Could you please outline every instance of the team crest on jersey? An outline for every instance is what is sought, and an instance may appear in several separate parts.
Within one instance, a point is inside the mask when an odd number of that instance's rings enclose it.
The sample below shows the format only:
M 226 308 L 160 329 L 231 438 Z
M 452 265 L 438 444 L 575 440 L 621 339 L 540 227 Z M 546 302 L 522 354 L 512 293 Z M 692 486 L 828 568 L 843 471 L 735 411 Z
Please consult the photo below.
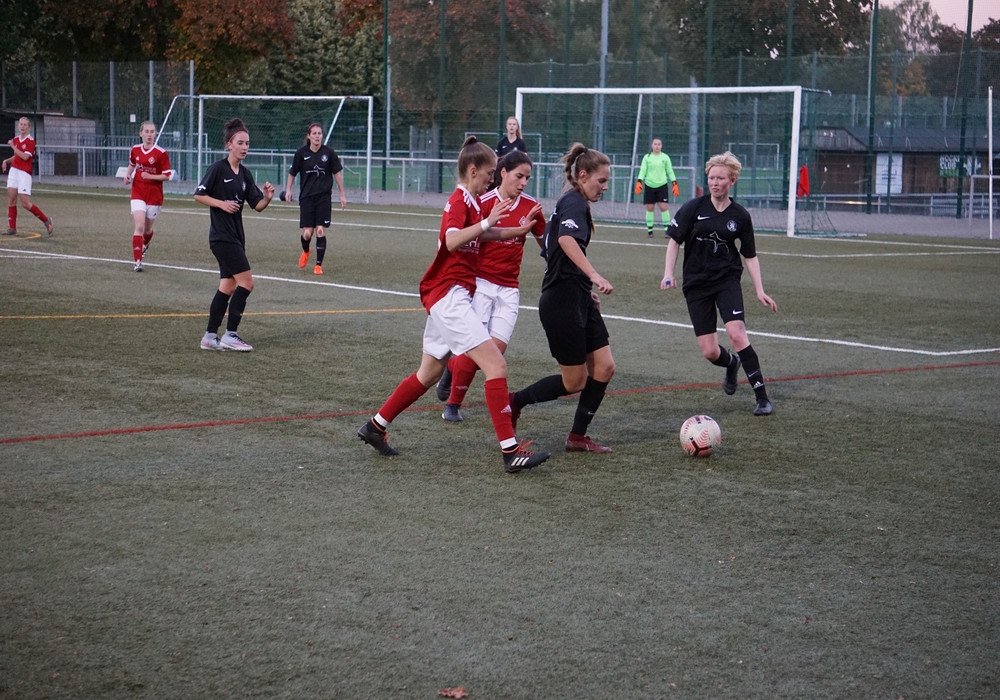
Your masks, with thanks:
M 155 163 L 155 159 L 152 155 L 148 158 L 148 162 L 150 165 L 154 165 Z
M 737 228 L 737 223 L 733 220 L 729 220 L 726 225 L 727 230 L 731 232 L 736 232 Z
M 328 159 L 327 155 L 323 154 L 321 158 L 321 161 L 325 163 Z
M 561 226 L 573 230 L 579 230 L 579 227 L 576 222 L 572 219 L 566 219 L 561 222 Z

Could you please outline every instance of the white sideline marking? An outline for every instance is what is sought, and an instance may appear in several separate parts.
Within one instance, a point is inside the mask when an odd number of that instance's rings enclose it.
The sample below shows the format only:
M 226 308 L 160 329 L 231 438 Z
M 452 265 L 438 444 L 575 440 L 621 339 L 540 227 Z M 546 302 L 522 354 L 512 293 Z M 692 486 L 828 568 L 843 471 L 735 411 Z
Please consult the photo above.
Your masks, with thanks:
M 1000 352 L 1000 347 L 988 348 L 977 348 L 949 351 L 934 351 L 823 338 L 816 338 L 748 330 L 749 335 L 797 342 L 820 343 L 862 349 L 936 357 L 943 357 L 995 353 Z M 271 275 L 253 274 L 256 279 L 333 288 L 412 298 L 420 298 L 416 293 L 315 280 L 282 277 Z M 134 261 L 109 258 L 40 252 L 26 253 L 17 250 L 0 248 L 0 253 L 13 253 L 2 257 L 29 259 L 55 259 L 89 261 L 131 265 Z M 661 326 L 689 329 L 691 324 L 646 318 L 604 314 L 605 319 Z M 143 263 L 145 267 L 218 275 L 218 270 L 154 263 Z M 521 304 L 520 309 L 537 311 L 538 307 Z M 718 332 L 723 333 L 725 328 L 719 328 Z

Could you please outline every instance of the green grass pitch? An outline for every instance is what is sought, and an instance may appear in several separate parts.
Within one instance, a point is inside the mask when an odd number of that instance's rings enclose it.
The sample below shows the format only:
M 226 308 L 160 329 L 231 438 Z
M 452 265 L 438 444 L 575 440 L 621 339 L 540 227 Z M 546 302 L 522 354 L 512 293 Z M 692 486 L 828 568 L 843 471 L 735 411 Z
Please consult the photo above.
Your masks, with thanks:
M 618 369 L 590 435 L 615 449 L 609 456 L 562 452 L 574 405 L 570 400 L 529 407 L 521 416 L 520 435 L 554 456 L 531 474 L 505 475 L 477 378 L 460 424 L 446 424 L 432 390 L 389 429 L 399 457 L 383 459 L 356 438 L 356 430 L 418 362 L 424 313 L 414 292 L 435 250 L 439 211 L 354 204 L 335 214 L 322 278 L 298 267 L 297 207 L 284 204 L 244 216 L 256 282 L 240 331 L 254 353 L 209 353 L 198 350 L 218 272 L 207 244 L 208 212 L 188 198 L 168 198 L 141 275 L 132 272 L 127 194 L 37 187 L 32 199 L 56 219 L 52 238 L 24 209 L 19 212 L 20 237 L 0 239 L 0 591 L 0 698 L 434 698 L 443 688 L 463 686 L 471 698 L 986 698 L 1000 695 L 1000 398 L 1000 242 L 922 237 L 795 239 L 764 234 L 758 242 L 765 285 L 780 313 L 764 310 L 746 285 L 748 324 L 777 412 L 755 419 L 748 385 L 725 397 L 721 372 L 700 358 L 679 291 L 660 291 L 665 242 L 646 240 L 643 226 L 599 225 L 588 256 L 616 290 L 602 301 Z M 529 243 L 521 277 L 523 310 L 507 356 L 512 389 L 555 371 L 535 310 L 543 264 Z M 685 417 L 709 414 L 722 426 L 723 448 L 708 460 L 687 457 L 676 436 Z

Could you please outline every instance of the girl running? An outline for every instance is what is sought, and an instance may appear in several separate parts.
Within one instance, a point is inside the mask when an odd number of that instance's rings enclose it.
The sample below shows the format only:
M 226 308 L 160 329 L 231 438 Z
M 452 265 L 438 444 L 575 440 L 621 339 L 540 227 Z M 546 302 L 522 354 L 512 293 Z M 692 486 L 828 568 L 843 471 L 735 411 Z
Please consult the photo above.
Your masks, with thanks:
M 196 190 L 194 197 L 196 201 L 210 208 L 209 244 L 219 264 L 221 280 L 217 291 L 211 303 L 207 329 L 200 346 L 204 350 L 231 350 L 247 352 L 254 348 L 240 338 L 237 332 L 248 298 L 254 286 L 251 268 L 246 255 L 242 210 L 245 202 L 258 212 L 263 211 L 269 204 L 275 193 L 273 185 L 266 181 L 262 190 L 256 184 L 250 172 L 243 164 L 249 149 L 249 136 L 242 119 L 235 118 L 225 123 L 224 139 L 229 155 L 210 166 Z M 227 333 L 220 339 L 216 333 L 228 309 Z
M 32 169 L 36 143 L 30 133 L 30 123 L 27 117 L 21 116 L 18 121 L 18 135 L 7 142 L 14 154 L 0 163 L 0 170 L 5 173 L 10 169 L 7 181 L 8 203 L 8 228 L 4 235 L 17 235 L 17 203 L 19 198 L 22 206 L 43 222 L 48 235 L 53 233 L 53 220 L 32 203 L 30 197 L 32 185 Z
M 567 189 L 559 200 L 545 230 L 543 253 L 546 263 L 539 306 L 539 316 L 547 337 L 551 353 L 559 365 L 560 374 L 548 376 L 511 395 L 512 422 L 515 426 L 521 410 L 526 405 L 553 400 L 576 392 L 580 395 L 573 423 L 565 444 L 566 452 L 610 453 L 612 448 L 595 443 L 586 432 L 605 395 L 607 387 L 616 369 L 609 343 L 609 335 L 601 314 L 599 299 L 593 288 L 603 294 L 612 294 L 613 285 L 598 273 L 585 255 L 594 230 L 589 203 L 598 201 L 607 189 L 610 178 L 610 160 L 602 153 L 575 142 L 563 158 Z
M 526 236 L 481 243 L 478 259 L 479 268 L 477 275 L 473 306 L 501 353 L 506 352 L 519 312 L 519 293 L 518 282 Z M 514 227 L 523 223 L 530 212 L 538 206 L 538 202 L 524 191 L 532 173 L 532 161 L 524 151 L 512 151 L 499 160 L 492 190 L 482 197 L 482 212 L 486 217 L 499 202 L 512 201 L 510 208 L 499 221 L 500 226 Z M 453 422 L 463 421 L 460 408 L 478 366 L 465 354 L 452 357 L 437 387 L 438 398 L 446 402 L 443 419 Z M 545 230 L 544 217 L 537 216 L 531 231 L 539 246 Z
M 316 262 L 313 273 L 321 276 L 326 249 L 325 233 L 331 222 L 331 199 L 333 182 L 336 181 L 339 191 L 341 208 L 346 210 L 346 197 L 343 183 L 342 166 L 340 159 L 332 149 L 322 143 L 323 133 L 320 125 L 315 123 L 308 126 L 305 144 L 296 151 L 287 179 L 284 197 L 289 203 L 293 200 L 291 194 L 295 176 L 301 173 L 299 200 L 300 204 L 300 227 L 302 231 L 300 239 L 302 250 L 299 260 L 299 268 L 305 268 L 309 260 L 310 242 L 314 232 L 316 236 Z
M 172 172 L 168 152 L 155 144 L 157 132 L 153 121 L 143 121 L 140 130 L 141 144 L 133 146 L 130 155 L 128 169 L 123 179 L 126 185 L 131 184 L 131 211 L 134 223 L 132 245 L 135 273 L 143 270 L 142 261 L 154 234 L 153 227 L 154 221 L 162 211 L 163 197 L 163 182 L 170 179 Z
M 485 391 L 486 401 L 500 447 L 505 472 L 514 473 L 537 466 L 550 457 L 548 452 L 531 453 L 524 442 L 518 443 L 511 421 L 511 408 L 508 404 L 507 369 L 503 356 L 478 317 L 472 305 L 480 240 L 502 240 L 526 235 L 540 214 L 540 206 L 532 209 L 519 227 L 502 229 L 494 228 L 512 206 L 511 199 L 496 204 L 487 218 L 483 218 L 479 198 L 491 182 L 496 165 L 496 156 L 490 148 L 471 135 L 463 145 L 458 158 L 459 183 L 444 209 L 435 258 L 421 280 L 419 288 L 421 300 L 428 313 L 423 336 L 423 350 L 419 368 L 400 383 L 375 415 L 358 430 L 358 437 L 385 457 L 398 454 L 387 442 L 387 428 L 394 418 L 423 395 L 440 377 L 450 353 L 467 354 L 486 374 Z

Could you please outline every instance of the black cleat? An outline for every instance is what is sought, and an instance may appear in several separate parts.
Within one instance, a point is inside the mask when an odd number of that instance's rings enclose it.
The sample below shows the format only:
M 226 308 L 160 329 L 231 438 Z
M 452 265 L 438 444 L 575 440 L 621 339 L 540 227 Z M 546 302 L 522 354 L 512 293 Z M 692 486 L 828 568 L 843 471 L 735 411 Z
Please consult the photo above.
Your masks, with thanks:
M 454 422 L 463 422 L 463 417 L 460 412 L 458 404 L 446 404 L 442 417 L 445 421 Z
M 525 470 L 531 469 L 546 461 L 549 457 L 550 453 L 544 451 L 535 453 L 531 452 L 527 448 L 531 441 L 523 441 L 516 447 L 509 451 L 502 451 L 505 472 L 513 474 Z
M 450 395 L 452 380 L 452 374 L 447 366 L 446 366 L 436 387 L 436 392 L 437 396 L 440 401 L 447 401 Z
M 756 406 L 753 412 L 754 416 L 764 416 L 771 415 L 773 411 L 772 403 L 766 398 L 760 398 L 762 399 L 757 399 Z
M 358 437 L 364 442 L 372 446 L 380 455 L 387 456 L 392 456 L 399 455 L 397 451 L 389 446 L 387 439 L 387 432 L 379 427 L 372 420 L 368 420 L 358 431 Z
M 740 356 L 734 353 L 730 356 L 735 359 L 735 363 L 731 361 L 729 366 L 726 369 L 723 385 L 724 392 L 728 395 L 732 395 L 737 391 L 738 374 L 741 364 Z

